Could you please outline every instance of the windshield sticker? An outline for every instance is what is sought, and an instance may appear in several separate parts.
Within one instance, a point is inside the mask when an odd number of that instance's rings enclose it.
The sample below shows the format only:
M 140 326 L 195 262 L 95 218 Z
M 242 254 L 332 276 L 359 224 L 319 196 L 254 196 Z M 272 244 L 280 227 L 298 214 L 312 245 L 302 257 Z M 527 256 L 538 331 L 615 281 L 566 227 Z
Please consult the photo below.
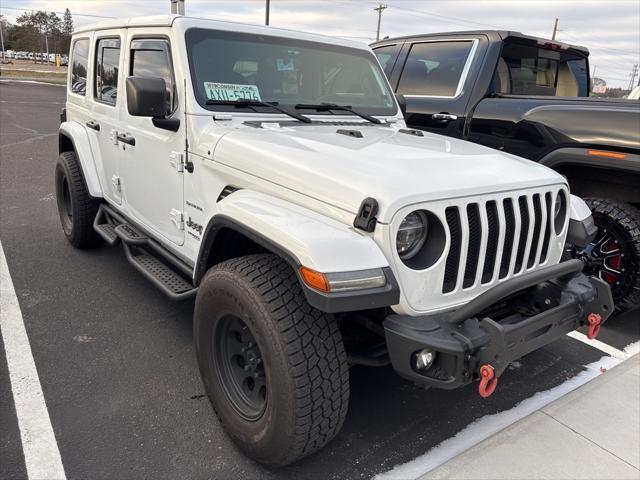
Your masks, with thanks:
M 293 71 L 294 69 L 293 61 L 294 60 L 290 59 L 285 60 L 285 59 L 278 58 L 276 61 L 277 70 L 280 71 Z
M 204 82 L 205 91 L 208 99 L 212 100 L 231 101 L 235 101 L 241 99 L 253 100 L 260 101 L 261 99 L 258 87 L 254 85 L 246 85 L 211 82 Z

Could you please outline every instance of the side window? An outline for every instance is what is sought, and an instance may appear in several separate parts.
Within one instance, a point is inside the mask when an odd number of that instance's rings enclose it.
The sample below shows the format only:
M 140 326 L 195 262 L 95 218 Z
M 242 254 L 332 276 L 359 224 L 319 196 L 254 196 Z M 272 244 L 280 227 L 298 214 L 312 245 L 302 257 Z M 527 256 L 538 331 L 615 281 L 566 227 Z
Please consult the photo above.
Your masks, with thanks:
M 74 42 L 72 49 L 71 85 L 71 92 L 83 96 L 86 94 L 86 88 L 88 65 L 89 43 L 89 39 L 81 39 Z
M 398 87 L 398 93 L 410 95 L 443 96 L 451 97 L 456 95 L 463 71 L 473 45 L 473 41 L 453 41 L 449 42 L 435 42 L 419 43 L 412 45 L 403 70 Z
M 119 70 L 120 44 L 120 39 L 108 38 L 98 40 L 96 51 L 95 86 L 95 100 L 111 105 L 115 105 L 117 98 L 117 93 Z
M 393 60 L 395 56 L 397 48 L 397 45 L 390 45 L 382 47 L 373 50 L 380 63 L 386 75 L 389 75 L 391 72 L 391 68 L 393 65 Z
M 130 70 L 129 74 L 133 76 L 150 77 L 158 77 L 165 80 L 167 92 L 167 100 L 166 115 L 171 114 L 175 109 L 176 104 L 175 85 L 171 63 L 171 59 L 169 51 L 169 45 L 167 41 L 158 39 L 140 39 L 131 41 Z

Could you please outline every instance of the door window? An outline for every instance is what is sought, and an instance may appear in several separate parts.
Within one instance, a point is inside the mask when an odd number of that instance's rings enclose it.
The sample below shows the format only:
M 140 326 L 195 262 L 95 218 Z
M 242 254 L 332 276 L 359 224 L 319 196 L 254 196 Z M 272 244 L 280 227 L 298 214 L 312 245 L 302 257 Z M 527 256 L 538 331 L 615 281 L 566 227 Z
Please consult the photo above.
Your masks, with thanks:
M 89 44 L 89 39 L 81 39 L 74 42 L 72 50 L 71 85 L 71 92 L 83 96 L 86 94 L 86 87 L 88 66 Z
M 95 90 L 95 99 L 100 102 L 111 105 L 115 105 L 117 98 L 119 68 L 120 46 L 120 39 L 114 38 L 106 38 L 98 40 L 96 51 Z
M 463 41 L 437 42 L 417 43 L 412 46 L 404 66 L 398 87 L 398 93 L 409 95 L 440 96 L 453 97 L 458 93 L 459 86 L 464 80 L 462 76 L 473 45 L 473 41 Z
M 391 72 L 391 67 L 393 66 L 393 62 L 389 63 L 390 61 L 394 59 L 397 49 L 397 45 L 389 45 L 387 46 L 381 47 L 374 50 L 374 52 L 378 59 L 385 73 L 385 74 L 389 75 Z
M 155 77 L 164 79 L 167 91 L 167 99 L 166 114 L 170 115 L 175 109 L 176 104 L 175 85 L 171 64 L 171 60 L 168 41 L 159 39 L 140 39 L 131 41 L 130 70 L 130 75 L 134 76 L 149 77 Z

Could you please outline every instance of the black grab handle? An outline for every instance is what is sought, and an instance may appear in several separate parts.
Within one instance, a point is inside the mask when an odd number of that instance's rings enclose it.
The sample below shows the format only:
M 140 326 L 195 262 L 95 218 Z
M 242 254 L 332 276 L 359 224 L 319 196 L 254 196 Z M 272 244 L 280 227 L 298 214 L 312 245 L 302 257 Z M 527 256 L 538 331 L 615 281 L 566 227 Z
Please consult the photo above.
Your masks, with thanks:
M 93 120 L 91 121 L 86 122 L 86 126 L 94 130 L 99 131 L 100 131 L 100 124 Z
M 123 143 L 133 146 L 135 146 L 135 138 L 129 135 L 125 134 L 118 133 L 117 136 L 117 140 Z

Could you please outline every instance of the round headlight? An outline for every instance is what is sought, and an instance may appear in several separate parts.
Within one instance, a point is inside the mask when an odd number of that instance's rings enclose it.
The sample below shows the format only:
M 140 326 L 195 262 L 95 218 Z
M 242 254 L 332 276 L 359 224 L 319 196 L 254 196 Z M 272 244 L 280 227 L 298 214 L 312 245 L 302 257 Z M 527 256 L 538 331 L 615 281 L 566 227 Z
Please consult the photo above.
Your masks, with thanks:
M 401 259 L 407 260 L 415 256 L 420 250 L 424 244 L 427 237 L 428 229 L 428 223 L 426 214 L 422 211 L 414 211 L 406 216 L 402 221 L 398 230 L 396 238 L 396 243 L 397 251 Z

